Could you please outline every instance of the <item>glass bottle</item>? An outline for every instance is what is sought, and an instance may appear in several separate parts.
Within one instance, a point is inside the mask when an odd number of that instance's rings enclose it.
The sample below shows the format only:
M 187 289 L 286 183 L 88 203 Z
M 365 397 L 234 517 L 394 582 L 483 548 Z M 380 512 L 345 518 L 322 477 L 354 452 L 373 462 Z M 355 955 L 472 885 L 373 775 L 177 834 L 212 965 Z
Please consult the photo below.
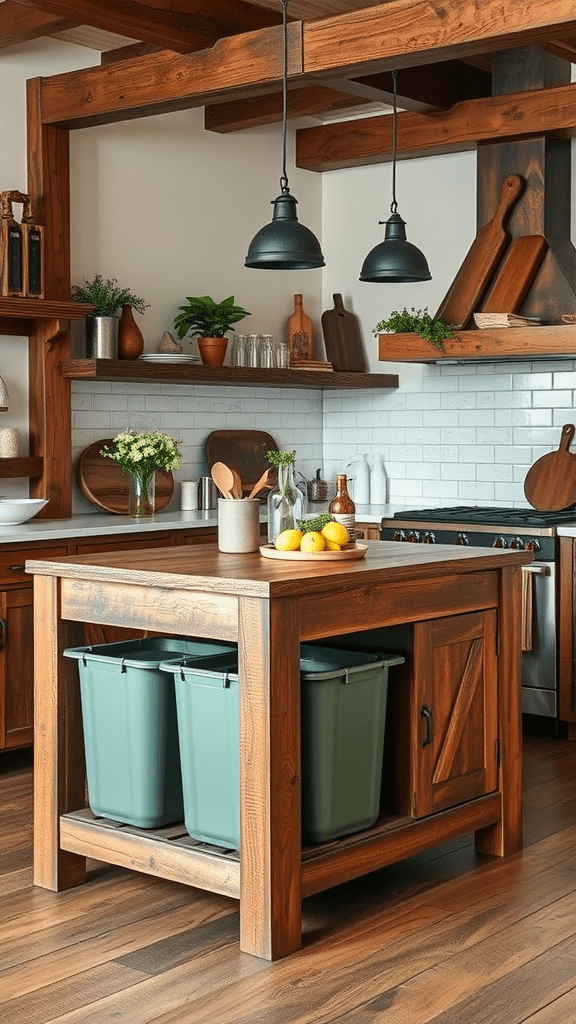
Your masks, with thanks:
M 355 504 L 348 491 L 348 477 L 344 474 L 338 474 L 336 479 L 337 489 L 337 493 L 330 503 L 328 509 L 331 516 L 347 528 L 350 542 L 355 541 Z
M 277 486 L 270 491 L 267 499 L 268 537 L 268 542 L 273 544 L 279 534 L 288 529 L 297 529 L 297 520 L 303 518 L 304 513 L 302 492 L 295 482 L 295 476 L 294 463 L 284 466 L 279 466 L 277 472 Z

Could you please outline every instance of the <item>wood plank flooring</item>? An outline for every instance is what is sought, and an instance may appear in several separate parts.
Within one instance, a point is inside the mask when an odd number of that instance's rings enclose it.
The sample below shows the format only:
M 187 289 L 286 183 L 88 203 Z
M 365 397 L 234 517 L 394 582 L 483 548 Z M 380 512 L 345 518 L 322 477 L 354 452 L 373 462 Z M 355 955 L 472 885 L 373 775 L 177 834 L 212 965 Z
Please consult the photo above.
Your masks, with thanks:
M 239 952 L 236 901 L 91 861 L 89 884 L 57 895 L 31 886 L 31 762 L 26 751 L 0 756 L 0 1020 L 16 1024 L 329 1024 L 567 1024 L 576 1019 L 576 743 L 544 736 L 524 736 L 525 849 L 507 861 L 475 855 L 470 837 L 447 845 L 304 901 L 304 947 L 300 952 L 272 965 Z

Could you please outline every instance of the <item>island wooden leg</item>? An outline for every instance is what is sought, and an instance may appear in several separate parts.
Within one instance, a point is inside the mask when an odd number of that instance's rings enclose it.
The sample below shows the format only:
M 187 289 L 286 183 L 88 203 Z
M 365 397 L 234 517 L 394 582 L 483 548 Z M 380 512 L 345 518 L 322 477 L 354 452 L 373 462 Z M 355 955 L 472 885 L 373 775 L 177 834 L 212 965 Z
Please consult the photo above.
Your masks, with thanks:
M 522 733 L 521 710 L 521 654 L 519 638 L 522 613 L 522 570 L 520 565 L 501 570 L 501 587 L 499 617 L 499 691 L 501 819 L 497 824 L 475 832 L 476 849 L 481 852 L 499 856 L 508 856 L 522 849 Z
M 35 678 L 34 783 L 34 884 L 53 890 L 69 888 L 85 881 L 85 858 L 59 849 L 59 817 L 63 812 L 84 806 L 85 777 L 81 716 L 76 662 L 61 656 L 66 647 L 79 645 L 82 641 L 82 626 L 78 623 L 61 622 L 59 618 L 59 580 L 54 577 L 36 576 L 34 580 L 34 654 Z
M 278 959 L 301 947 L 301 830 L 300 807 L 300 696 L 298 603 L 292 599 L 264 601 L 243 597 L 240 602 L 239 668 L 240 688 L 240 805 L 241 819 L 240 914 L 240 946 L 243 951 L 270 960 Z

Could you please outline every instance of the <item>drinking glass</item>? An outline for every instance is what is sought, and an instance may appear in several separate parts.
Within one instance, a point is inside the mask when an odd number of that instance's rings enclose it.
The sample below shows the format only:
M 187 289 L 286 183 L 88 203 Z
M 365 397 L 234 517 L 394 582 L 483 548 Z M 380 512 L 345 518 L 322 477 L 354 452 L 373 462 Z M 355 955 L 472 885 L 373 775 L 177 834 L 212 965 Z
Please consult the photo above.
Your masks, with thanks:
M 231 364 L 234 366 L 246 366 L 246 344 L 247 336 L 243 334 L 235 334 L 233 340 L 231 356 Z
M 274 347 L 272 335 L 264 334 L 261 339 L 260 360 L 260 366 L 267 368 L 271 368 L 275 366 L 274 355 Z
M 259 367 L 259 336 L 255 334 L 247 335 L 247 344 L 246 365 L 250 367 Z

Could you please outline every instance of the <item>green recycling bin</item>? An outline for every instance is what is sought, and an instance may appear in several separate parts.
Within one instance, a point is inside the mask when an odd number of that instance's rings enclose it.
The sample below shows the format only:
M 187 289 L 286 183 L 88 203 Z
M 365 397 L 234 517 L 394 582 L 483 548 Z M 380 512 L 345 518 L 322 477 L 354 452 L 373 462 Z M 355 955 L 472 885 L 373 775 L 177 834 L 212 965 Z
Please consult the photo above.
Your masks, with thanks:
M 224 651 L 235 650 L 235 646 L 188 638 L 151 637 L 114 643 L 67 649 L 63 655 L 78 661 L 89 805 L 95 815 L 143 828 L 157 828 L 183 819 L 183 800 L 173 676 L 160 668 L 161 662 L 184 657 L 202 659 Z
M 322 842 L 369 827 L 378 817 L 384 740 L 388 669 L 405 661 L 401 655 L 379 655 L 356 650 L 341 650 L 301 645 L 302 758 L 302 835 L 305 842 Z M 174 675 L 183 784 L 185 826 L 192 837 L 204 842 L 233 849 L 239 848 L 239 687 L 237 657 L 224 654 L 198 663 L 163 663 L 162 668 Z

